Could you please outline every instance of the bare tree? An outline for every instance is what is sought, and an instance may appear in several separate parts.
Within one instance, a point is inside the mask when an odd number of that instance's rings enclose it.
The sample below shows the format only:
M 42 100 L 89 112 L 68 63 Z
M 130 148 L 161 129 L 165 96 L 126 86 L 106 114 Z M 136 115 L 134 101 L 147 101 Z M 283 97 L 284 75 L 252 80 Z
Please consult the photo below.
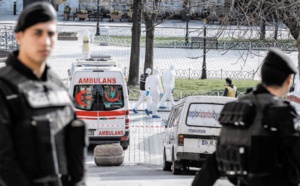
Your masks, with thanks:
M 158 0 L 152 0 L 148 1 L 146 0 L 144 3 L 143 13 L 143 17 L 145 22 L 146 32 L 146 43 L 145 60 L 144 71 L 148 68 L 153 69 L 153 64 L 154 44 L 154 36 L 155 24 L 156 20 L 159 10 L 160 1 Z
M 260 30 L 259 34 L 261 39 L 265 39 L 266 35 L 266 25 L 274 26 L 274 41 L 278 40 L 278 21 L 282 21 L 287 27 L 290 31 L 291 36 L 296 40 L 298 51 L 300 51 L 300 39 L 299 35 L 300 27 L 299 23 L 300 21 L 300 0 L 227 0 L 226 3 L 229 10 L 226 11 L 229 18 L 234 18 L 240 21 L 239 23 L 242 25 L 246 25 L 250 29 L 256 29 L 250 26 L 257 24 L 253 22 L 255 21 L 260 20 Z M 300 67 L 300 55 L 298 55 L 298 62 Z
M 140 54 L 140 44 L 141 28 L 141 24 L 142 4 L 142 0 L 134 0 L 133 5 L 133 20 L 132 31 L 131 50 L 130 63 L 129 74 L 128 85 L 130 85 L 134 86 L 138 84 L 139 74 Z

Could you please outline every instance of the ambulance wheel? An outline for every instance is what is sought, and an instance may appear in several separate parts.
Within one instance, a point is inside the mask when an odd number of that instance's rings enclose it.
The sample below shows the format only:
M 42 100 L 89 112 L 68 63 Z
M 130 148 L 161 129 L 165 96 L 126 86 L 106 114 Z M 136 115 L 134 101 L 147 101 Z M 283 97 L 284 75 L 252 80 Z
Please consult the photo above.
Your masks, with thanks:
M 127 146 L 123 146 L 123 150 L 127 150 L 128 148 L 128 144 Z
M 172 174 L 175 175 L 179 175 L 181 171 L 178 167 L 178 165 L 176 164 L 178 164 L 175 160 L 175 159 L 173 155 L 172 162 Z
M 172 163 L 167 161 L 166 158 L 166 154 L 164 149 L 163 160 L 163 171 L 170 171 L 171 169 Z

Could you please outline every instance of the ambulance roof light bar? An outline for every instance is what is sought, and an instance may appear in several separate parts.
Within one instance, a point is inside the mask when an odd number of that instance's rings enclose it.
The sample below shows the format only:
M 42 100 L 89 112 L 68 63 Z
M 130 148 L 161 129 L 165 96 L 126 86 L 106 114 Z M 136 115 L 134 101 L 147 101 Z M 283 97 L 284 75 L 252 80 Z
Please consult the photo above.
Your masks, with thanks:
M 90 58 L 88 59 L 77 59 L 77 61 L 76 65 L 79 66 L 104 66 L 102 67 L 116 66 L 116 65 L 115 61 L 110 58 Z

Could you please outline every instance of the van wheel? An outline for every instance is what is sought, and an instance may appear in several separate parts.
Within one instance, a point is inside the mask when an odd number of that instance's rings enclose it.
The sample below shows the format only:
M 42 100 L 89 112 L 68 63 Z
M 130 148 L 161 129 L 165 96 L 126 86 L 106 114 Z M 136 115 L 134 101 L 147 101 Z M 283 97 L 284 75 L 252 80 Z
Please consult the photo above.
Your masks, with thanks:
M 163 171 L 170 171 L 171 169 L 172 163 L 167 161 L 166 158 L 166 154 L 164 149 L 163 160 Z
M 173 155 L 172 162 L 172 174 L 175 175 L 179 175 L 181 171 L 181 170 L 177 168 L 177 161 L 176 163 L 175 159 Z
M 127 146 L 123 146 L 123 150 L 127 150 L 128 148 L 128 144 Z

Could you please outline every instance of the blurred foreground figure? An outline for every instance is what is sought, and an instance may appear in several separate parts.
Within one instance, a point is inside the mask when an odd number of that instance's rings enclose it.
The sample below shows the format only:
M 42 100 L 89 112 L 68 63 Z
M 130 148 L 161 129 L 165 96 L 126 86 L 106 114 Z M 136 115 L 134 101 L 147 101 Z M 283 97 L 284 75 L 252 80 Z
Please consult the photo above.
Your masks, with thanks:
M 271 48 L 264 60 L 261 70 L 262 81 L 253 91 L 238 99 L 238 101 L 227 103 L 224 107 L 218 120 L 222 126 L 217 146 L 216 152 L 211 156 L 207 160 L 203 167 L 194 179 L 193 186 L 212 186 L 219 177 L 226 176 L 233 184 L 241 186 L 297 186 L 299 182 L 300 158 L 299 118 L 294 108 L 286 101 L 279 99 L 289 92 L 293 74 L 297 72 L 296 67 L 288 56 L 278 49 Z
M 84 180 L 84 162 L 86 146 L 86 135 L 84 123 L 76 118 L 72 102 L 62 82 L 46 64 L 46 60 L 50 54 L 57 38 L 57 32 L 56 13 L 51 4 L 44 2 L 36 2 L 26 7 L 20 16 L 15 29 L 17 41 L 20 47 L 19 50 L 10 54 L 6 62 L 6 67 L 0 68 L 0 103 L 1 107 L 0 118 L 0 179 L 5 186 L 37 186 L 41 185 L 50 186 L 80 186 L 85 185 Z

